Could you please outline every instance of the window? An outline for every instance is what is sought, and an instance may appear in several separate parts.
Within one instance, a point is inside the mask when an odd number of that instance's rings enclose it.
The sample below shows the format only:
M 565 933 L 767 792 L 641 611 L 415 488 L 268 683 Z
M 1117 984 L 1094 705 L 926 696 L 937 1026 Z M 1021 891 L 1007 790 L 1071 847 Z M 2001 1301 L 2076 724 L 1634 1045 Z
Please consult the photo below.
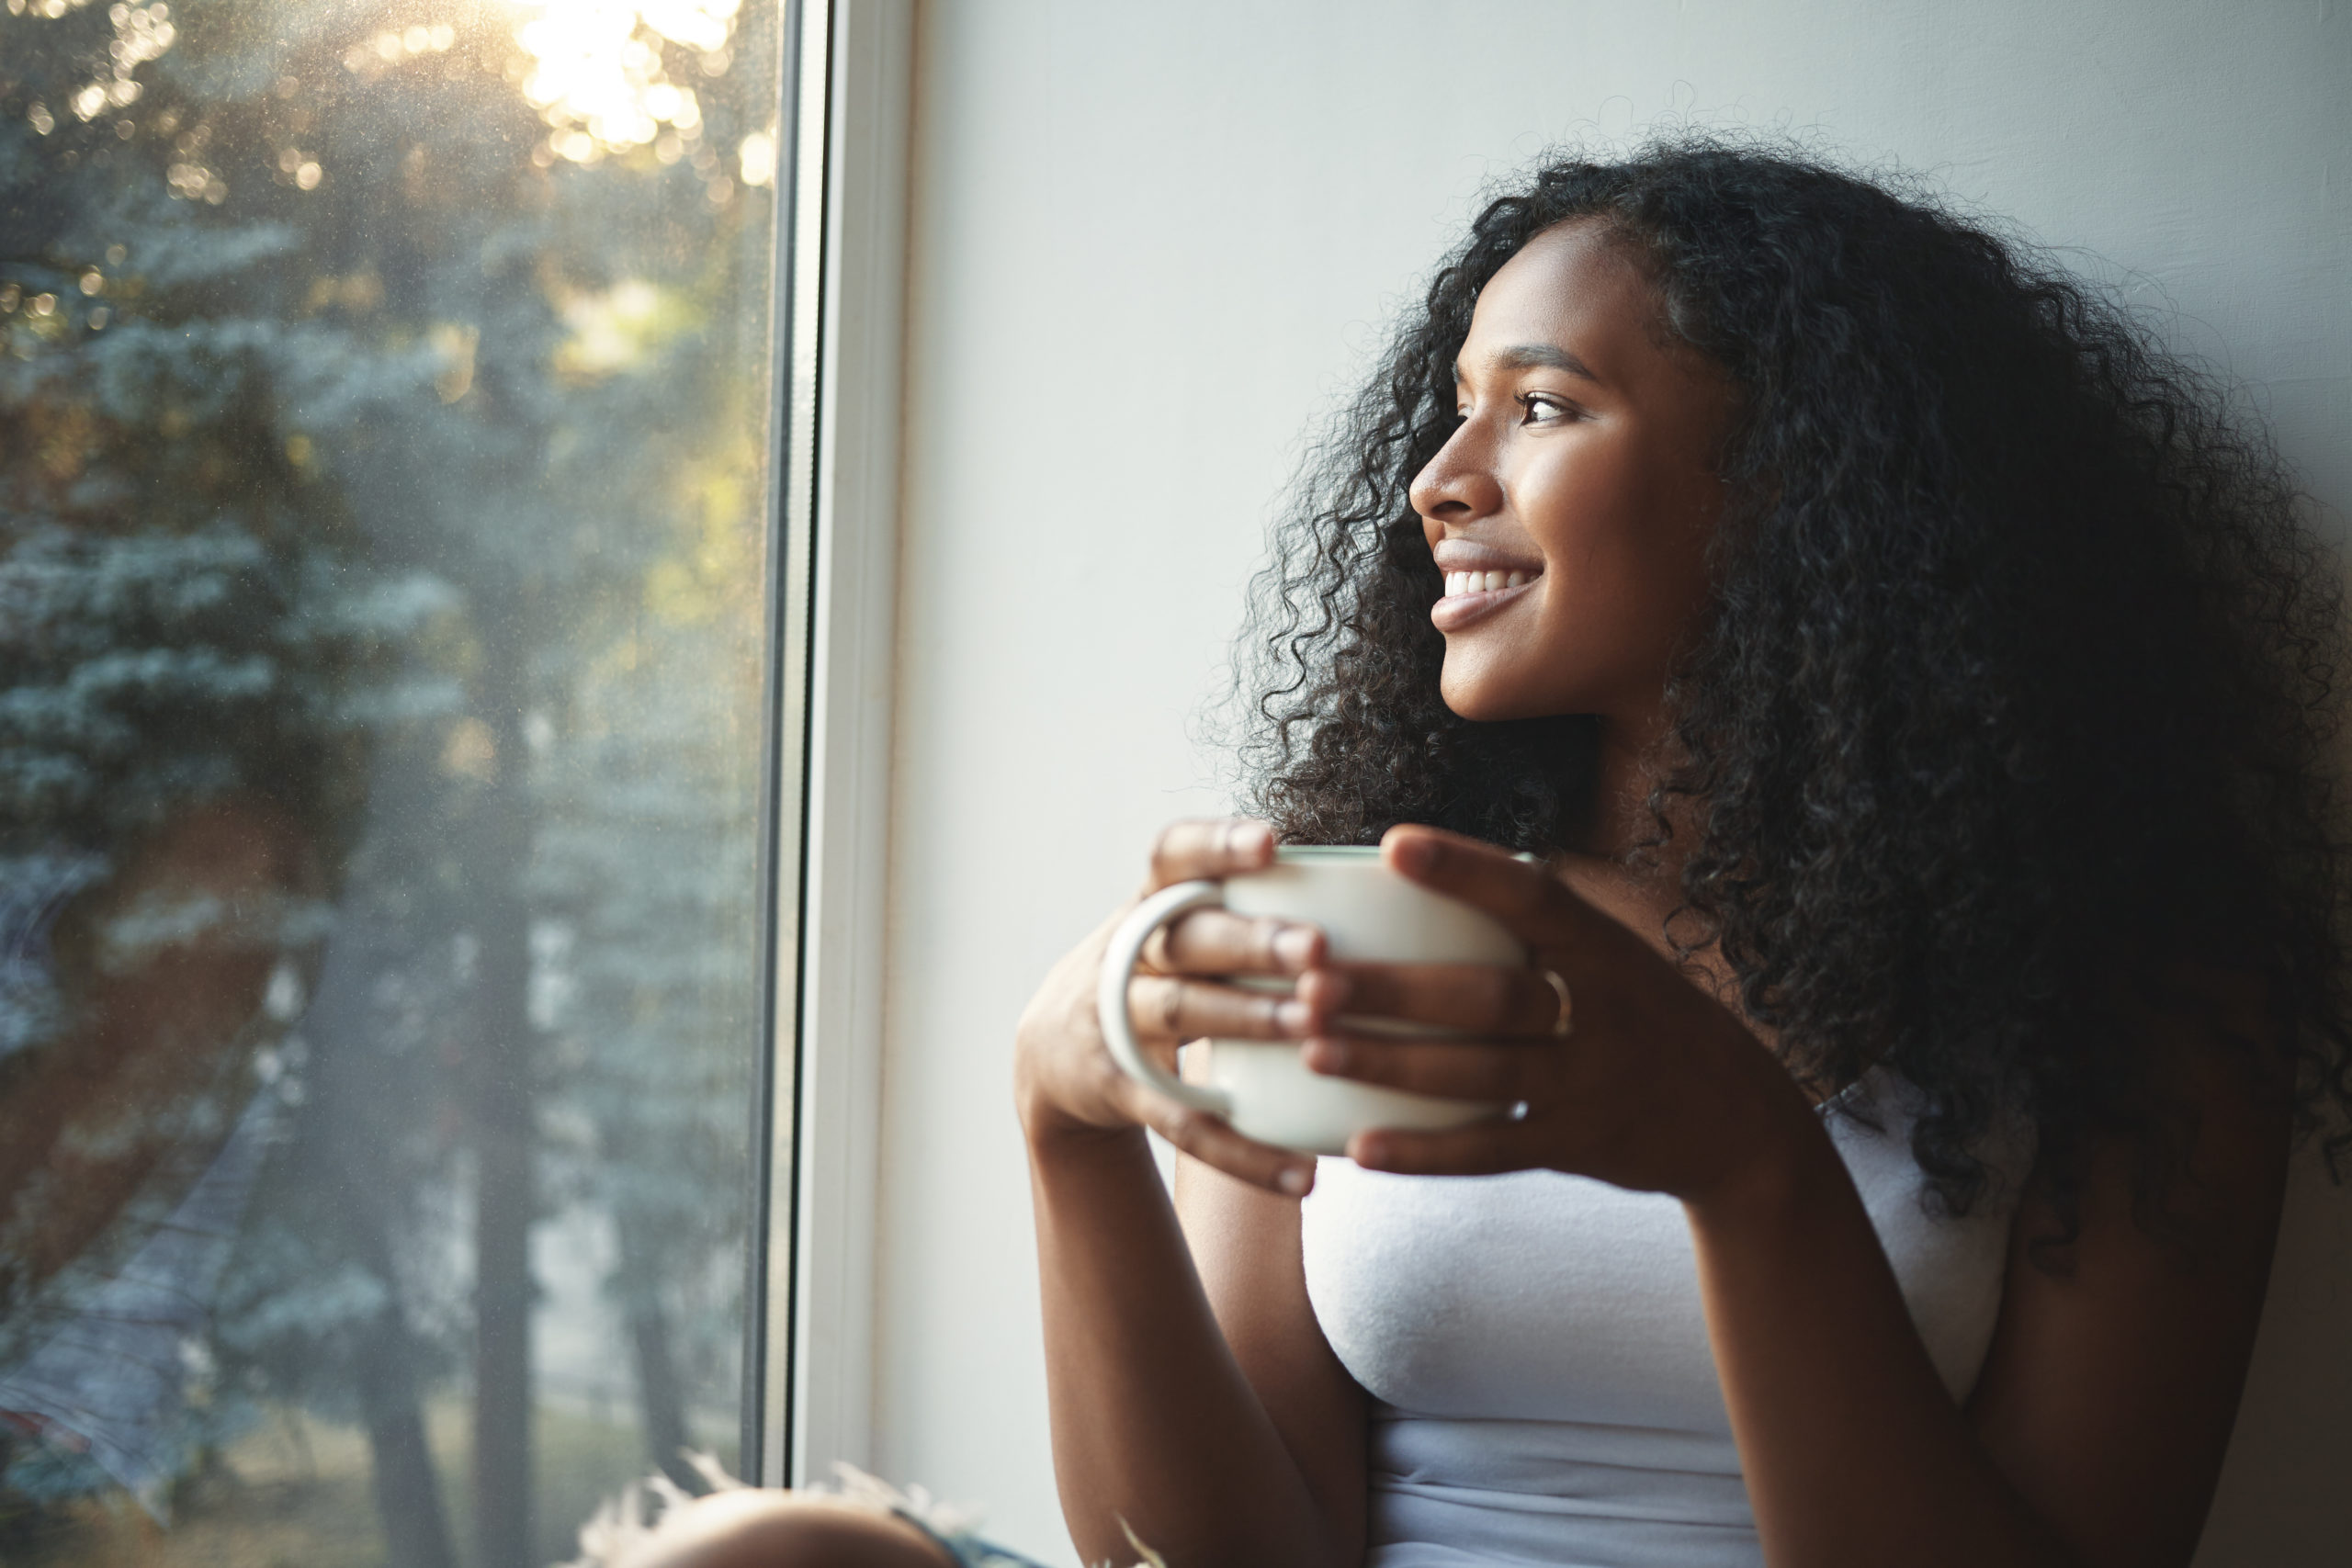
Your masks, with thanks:
M 779 0 L 7 0 L 0 20 L 0 1560 L 30 1564 L 290 1562 L 517 1568 L 566 1558 L 594 1505 L 655 1466 L 691 1484 L 690 1450 L 731 1469 L 781 1474 L 786 1324 L 813 545 L 819 181 L 794 186 L 802 118 L 823 130 L 828 20 Z

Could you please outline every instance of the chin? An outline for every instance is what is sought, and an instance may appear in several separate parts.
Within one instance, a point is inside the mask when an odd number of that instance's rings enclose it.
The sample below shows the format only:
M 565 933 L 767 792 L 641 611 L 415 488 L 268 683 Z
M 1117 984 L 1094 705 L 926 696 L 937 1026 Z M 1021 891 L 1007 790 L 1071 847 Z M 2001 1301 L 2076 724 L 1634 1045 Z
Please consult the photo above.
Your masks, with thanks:
M 1531 691 L 1520 683 L 1499 680 L 1490 673 L 1468 678 L 1441 677 L 1440 694 L 1446 706 L 1459 717 L 1473 722 L 1496 722 L 1547 716 L 1572 711 L 1570 707 L 1548 701 L 1545 694 Z

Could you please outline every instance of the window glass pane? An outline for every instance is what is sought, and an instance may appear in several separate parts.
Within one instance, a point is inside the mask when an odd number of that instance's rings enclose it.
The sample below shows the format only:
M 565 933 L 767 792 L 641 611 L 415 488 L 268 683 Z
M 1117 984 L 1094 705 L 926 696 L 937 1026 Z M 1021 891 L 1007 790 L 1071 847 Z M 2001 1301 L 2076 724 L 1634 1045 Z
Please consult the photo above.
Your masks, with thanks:
M 566 1558 L 597 1499 L 693 1449 L 734 1466 L 741 1423 L 763 917 L 757 908 L 781 17 L 768 0 L 0 0 L 0 1560 L 12 1564 L 212 1563 L 514 1568 Z

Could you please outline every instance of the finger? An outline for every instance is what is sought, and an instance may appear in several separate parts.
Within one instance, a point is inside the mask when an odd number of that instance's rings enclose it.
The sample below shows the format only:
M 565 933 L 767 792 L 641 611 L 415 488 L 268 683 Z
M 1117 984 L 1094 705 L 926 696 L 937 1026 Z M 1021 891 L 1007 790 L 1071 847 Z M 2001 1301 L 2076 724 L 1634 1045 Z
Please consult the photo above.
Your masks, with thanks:
M 1408 824 L 1391 829 L 1382 841 L 1384 859 L 1391 868 L 1413 881 L 1466 902 L 1497 917 L 1517 935 L 1536 943 L 1621 931 L 1612 921 L 1569 891 L 1549 869 L 1517 857 L 1493 845 L 1433 828 Z
M 1402 1174 L 1445 1175 L 1487 1175 L 1534 1168 L 1544 1163 L 1525 1122 L 1498 1118 L 1442 1132 L 1414 1132 L 1396 1129 L 1375 1129 L 1355 1134 L 1349 1142 L 1346 1154 L 1365 1168 Z
M 1441 1027 L 1476 1035 L 1553 1036 L 1563 1015 L 1562 995 L 1539 969 L 1494 965 L 1453 964 L 1367 964 L 1340 966 L 1350 991 L 1347 1011 Z
M 1125 1080 L 1120 1109 L 1134 1121 L 1151 1129 L 1183 1154 L 1248 1183 L 1287 1197 L 1302 1197 L 1312 1188 L 1315 1171 L 1314 1157 L 1248 1139 L 1214 1114 L 1180 1105 L 1129 1080 Z
M 1262 868 L 1272 862 L 1275 843 L 1272 829 L 1261 820 L 1238 818 L 1178 820 L 1163 829 L 1152 851 L 1150 877 L 1146 894 L 1178 882 L 1199 878 L 1217 878 Z
M 1186 1040 L 1211 1037 L 1279 1040 L 1302 1038 L 1329 1022 L 1328 1015 L 1315 1005 L 1289 994 L 1260 994 L 1204 981 L 1137 975 L 1128 987 L 1129 1016 L 1133 1028 L 1140 1038 Z
M 1317 927 L 1275 919 L 1236 916 L 1219 908 L 1197 908 L 1161 928 L 1146 949 L 1146 959 L 1151 967 L 1168 972 L 1295 976 L 1323 960 L 1327 947 L 1323 934 Z
M 1375 1040 L 1360 1035 L 1317 1033 L 1302 1047 L 1302 1061 L 1312 1072 L 1412 1092 L 1460 1100 L 1515 1101 L 1544 1098 L 1560 1076 L 1555 1044 L 1496 1044 L 1472 1042 Z

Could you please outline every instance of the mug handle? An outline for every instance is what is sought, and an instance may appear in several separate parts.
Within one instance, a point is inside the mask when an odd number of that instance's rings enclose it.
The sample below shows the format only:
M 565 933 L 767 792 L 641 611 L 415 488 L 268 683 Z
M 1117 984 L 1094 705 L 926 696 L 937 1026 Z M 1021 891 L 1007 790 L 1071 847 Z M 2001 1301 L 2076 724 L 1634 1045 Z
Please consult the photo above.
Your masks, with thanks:
M 1131 1077 L 1165 1097 L 1192 1109 L 1226 1116 L 1233 1110 L 1231 1097 L 1222 1089 L 1186 1083 L 1165 1071 L 1140 1050 L 1129 1016 L 1127 989 L 1142 948 L 1155 931 L 1177 916 L 1195 908 L 1222 906 L 1224 887 L 1216 881 L 1196 880 L 1171 885 L 1141 902 L 1112 935 L 1101 964 L 1098 995 L 1098 1025 L 1114 1061 Z

